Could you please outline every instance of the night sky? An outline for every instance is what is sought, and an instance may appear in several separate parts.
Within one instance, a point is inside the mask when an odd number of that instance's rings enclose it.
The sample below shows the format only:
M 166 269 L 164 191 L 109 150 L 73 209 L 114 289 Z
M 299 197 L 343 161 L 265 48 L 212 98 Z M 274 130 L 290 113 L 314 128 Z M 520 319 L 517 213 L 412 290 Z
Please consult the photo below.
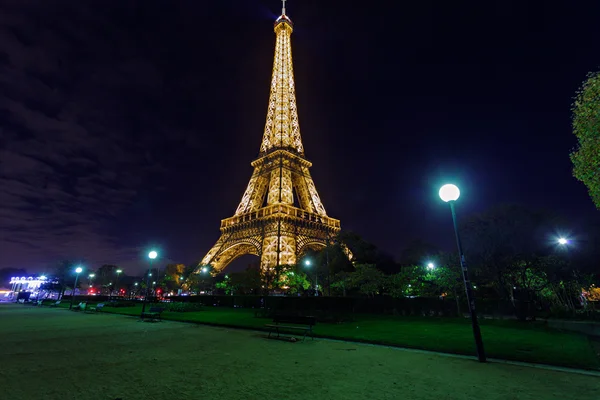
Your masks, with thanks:
M 6 0 L 0 1 L 0 267 L 16 267 L 41 272 L 60 259 L 79 259 L 94 268 L 104 263 L 116 263 L 131 272 L 139 270 L 148 248 L 158 247 L 165 262 L 190 263 L 200 259 L 219 237 L 219 220 L 233 215 L 252 172 L 250 162 L 257 156 L 265 122 L 274 47 L 273 23 L 282 8 L 279 0 L 195 1 L 108 0 L 100 1 Z M 571 176 L 570 150 L 577 144 L 570 126 L 572 98 L 588 72 L 600 67 L 599 1 L 502 1 L 336 2 L 289 0 L 287 10 L 296 27 L 292 39 L 300 125 L 307 158 L 313 162 L 312 175 L 329 215 L 341 220 L 343 229 L 353 230 L 395 256 L 412 240 L 419 238 L 444 247 L 453 243 L 449 209 L 437 197 L 438 186 L 451 180 L 462 188 L 458 211 L 462 217 L 506 201 L 548 208 L 570 217 L 575 232 L 579 222 L 599 218 L 584 186 Z

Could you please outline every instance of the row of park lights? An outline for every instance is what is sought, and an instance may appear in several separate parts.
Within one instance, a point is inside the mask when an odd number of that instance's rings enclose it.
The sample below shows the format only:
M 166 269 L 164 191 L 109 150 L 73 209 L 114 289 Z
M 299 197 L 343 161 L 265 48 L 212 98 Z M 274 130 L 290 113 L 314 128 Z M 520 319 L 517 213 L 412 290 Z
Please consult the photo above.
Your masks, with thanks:
M 458 227 L 455 207 L 455 203 L 460 196 L 460 190 L 456 185 L 450 184 L 446 184 L 441 187 L 439 191 L 439 195 L 442 200 L 450 205 L 451 212 L 458 252 L 469 310 L 471 318 L 472 328 L 476 346 L 477 355 L 480 362 L 485 362 L 486 358 L 480 329 L 477 318 L 472 285 L 469 276 L 465 257 L 463 251 Z M 150 262 L 150 271 L 148 274 L 148 281 L 151 274 L 153 260 L 158 257 L 158 253 L 152 249 L 148 255 Z M 78 276 L 83 270 L 80 266 L 75 269 L 76 275 L 74 288 L 76 287 Z M 147 285 L 143 303 L 142 314 L 145 312 L 146 300 L 148 293 L 148 283 Z M 557 240 L 560 245 L 567 245 L 569 240 L 562 237 Z M 317 296 L 318 294 L 318 277 L 315 273 L 315 290 Z M 429 270 L 435 269 L 435 265 L 431 262 L 426 265 Z M 306 268 L 311 266 L 311 260 L 305 260 Z M 202 270 L 205 274 L 208 270 L 205 266 Z M 70 308 L 72 307 L 73 299 L 72 295 L 71 300 Z
M 152 275 L 152 261 L 158 257 L 158 253 L 154 250 L 149 252 L 148 257 L 150 260 L 150 271 L 147 276 L 146 294 L 144 297 L 142 313 L 145 311 L 146 302 L 146 298 L 148 294 L 149 279 Z M 71 301 L 68 309 L 72 309 L 74 299 L 75 289 L 77 287 L 77 283 L 80 275 L 83 270 L 82 266 L 77 266 L 74 271 L 76 275 L 75 278 L 72 295 L 71 296 Z M 123 272 L 120 268 L 115 271 L 117 274 L 117 281 L 118 283 L 119 274 Z M 87 276 L 92 279 L 96 276 L 93 272 Z M 137 282 L 135 282 L 135 286 L 139 286 Z M 155 284 L 155 282 L 152 283 Z
M 472 286 L 469 277 L 465 258 L 458 229 L 455 207 L 455 203 L 460 196 L 460 190 L 456 185 L 450 184 L 446 184 L 441 187 L 439 191 L 439 195 L 442 200 L 450 205 L 454 228 L 464 284 L 469 310 L 471 316 L 472 328 L 474 336 L 478 358 L 480 362 L 485 362 L 486 358 L 476 312 L 474 298 L 472 292 Z M 152 263 L 158 256 L 158 252 L 153 250 L 148 253 L 148 257 L 150 261 L 150 270 L 147 276 L 146 294 L 143 301 L 142 314 L 145 312 L 146 305 L 146 301 L 148 294 L 149 280 L 152 275 Z M 74 287 L 76 287 L 79 275 L 83 270 L 82 266 L 75 269 L 76 275 Z M 318 297 L 318 277 L 315 273 L 315 292 Z M 568 240 L 564 238 L 559 238 L 559 244 L 564 245 L 568 244 Z M 427 268 L 433 270 L 436 266 L 432 263 L 428 263 Z M 310 260 L 305 260 L 305 265 L 308 267 L 312 266 Z M 70 309 L 72 307 L 74 296 L 71 296 Z M 205 274 L 208 270 L 205 266 L 202 270 Z M 123 272 L 119 269 L 116 273 Z M 93 277 L 92 273 L 89 277 Z
M 146 288 L 146 292 L 143 298 L 142 315 L 145 311 L 146 305 L 146 300 L 148 295 L 150 283 L 150 277 L 152 277 L 152 264 L 154 260 L 158 257 L 158 251 L 153 250 L 148 253 L 148 257 L 150 261 L 149 271 L 147 275 Z M 76 273 L 73 291 L 69 308 L 72 309 L 73 302 L 75 289 L 80 275 L 83 270 L 81 266 L 75 267 L 75 273 Z M 120 268 L 116 270 L 117 276 L 117 283 L 118 281 L 119 274 L 123 272 Z M 202 271 L 204 273 L 208 273 L 208 268 L 203 266 Z M 96 276 L 93 272 L 87 276 L 92 279 Z M 135 282 L 134 286 L 138 286 L 138 282 Z M 156 285 L 156 280 L 151 283 Z M 181 281 L 184 277 L 180 277 Z M 158 269 L 157 271 L 157 277 L 158 275 Z

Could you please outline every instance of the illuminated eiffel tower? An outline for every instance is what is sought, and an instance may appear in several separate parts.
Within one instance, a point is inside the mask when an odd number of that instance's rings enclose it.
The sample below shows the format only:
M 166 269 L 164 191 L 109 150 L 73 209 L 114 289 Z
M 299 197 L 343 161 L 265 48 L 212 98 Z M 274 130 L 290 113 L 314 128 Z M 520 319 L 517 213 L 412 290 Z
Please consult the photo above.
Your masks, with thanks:
M 312 164 L 305 158 L 298 119 L 293 72 L 291 40 L 293 24 L 286 14 L 284 0 L 282 14 L 275 22 L 276 43 L 270 94 L 265 130 L 258 158 L 251 163 L 254 171 L 234 216 L 221 221 L 221 236 L 202 260 L 200 266 L 211 264 L 218 273 L 239 256 L 250 254 L 260 257 L 262 270 L 279 265 L 294 264 L 307 249 L 318 249 L 326 246 L 340 230 L 339 220 L 328 217 L 309 171 Z

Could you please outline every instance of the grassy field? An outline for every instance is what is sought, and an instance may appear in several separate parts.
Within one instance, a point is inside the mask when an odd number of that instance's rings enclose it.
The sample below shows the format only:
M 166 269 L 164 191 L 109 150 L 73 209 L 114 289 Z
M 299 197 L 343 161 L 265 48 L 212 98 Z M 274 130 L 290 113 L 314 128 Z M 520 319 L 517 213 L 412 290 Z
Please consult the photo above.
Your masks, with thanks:
M 474 355 L 475 353 L 470 321 L 465 319 L 452 319 L 374 316 L 370 315 L 357 315 L 354 321 L 341 324 L 318 324 L 315 328 L 315 336 L 421 349 L 465 355 Z M 514 321 L 485 320 L 480 323 L 487 357 L 594 370 L 600 370 L 600 356 L 598 348 L 594 348 L 586 336 L 580 334 L 556 331 L 546 328 L 543 323 L 525 323 Z M 261 330 L 270 319 L 256 318 L 252 309 L 238 309 L 214 307 L 206 307 L 202 312 L 163 312 L 163 318 L 169 320 L 256 329 Z M 131 315 L 140 315 L 141 305 L 135 307 L 119 308 L 104 308 L 103 312 Z
M 600 390 L 599 377 L 493 363 L 483 364 L 471 360 L 344 342 L 319 340 L 291 343 L 286 341 L 268 340 L 261 334 L 251 331 L 172 322 L 153 323 L 141 322 L 136 318 L 108 314 L 102 315 L 83 314 L 59 309 L 41 308 L 18 305 L 0 305 L 0 358 L 4 361 L 0 371 L 0 384 L 4 393 L 10 393 L 10 398 L 55 400 L 70 399 L 102 400 L 181 399 L 316 399 L 338 400 L 357 399 L 434 399 L 523 400 L 588 398 Z

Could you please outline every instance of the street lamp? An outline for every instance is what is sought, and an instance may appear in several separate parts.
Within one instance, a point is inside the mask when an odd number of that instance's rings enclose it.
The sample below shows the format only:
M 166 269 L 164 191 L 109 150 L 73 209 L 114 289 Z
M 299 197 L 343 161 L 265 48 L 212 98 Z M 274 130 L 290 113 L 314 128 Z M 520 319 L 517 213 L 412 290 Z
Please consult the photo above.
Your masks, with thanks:
M 149 263 L 150 263 L 149 270 L 146 281 L 146 292 L 143 299 L 143 304 L 141 316 L 143 319 L 143 314 L 145 313 L 146 303 L 149 291 L 149 279 L 151 275 L 152 265 L 153 260 L 157 258 L 158 254 L 156 251 L 153 250 L 148 253 Z
M 84 270 L 80 267 L 78 267 L 75 269 L 76 275 L 75 280 L 71 297 L 71 301 L 70 304 L 69 309 L 72 309 L 73 302 L 75 293 L 75 289 L 77 285 L 79 274 Z
M 435 265 L 434 264 L 430 262 L 430 263 L 427 264 L 427 268 L 430 270 L 434 270 L 435 269 Z
M 475 306 L 475 302 L 469 277 L 465 257 L 463 251 L 457 224 L 457 221 L 455 207 L 455 201 L 460 197 L 460 191 L 458 187 L 452 184 L 446 184 L 440 188 L 439 195 L 442 200 L 450 204 L 454 228 L 462 273 L 469 310 L 471 316 L 472 328 L 476 346 L 477 355 L 480 362 L 486 362 L 486 357 L 484 349 L 483 342 L 477 317 Z
M 122 271 L 121 269 L 118 269 L 114 272 L 116 272 L 117 276 L 114 288 L 117 292 L 117 296 L 119 295 L 118 286 L 119 276 Z
M 318 278 L 317 271 L 315 271 L 315 296 L 318 296 Z M 311 261 L 307 259 L 305 262 L 304 262 L 307 267 L 310 267 L 311 265 Z
M 563 245 L 563 246 L 568 244 L 569 242 L 569 240 L 563 237 L 559 237 L 561 238 L 558 238 L 557 242 L 559 243 L 557 244 Z

